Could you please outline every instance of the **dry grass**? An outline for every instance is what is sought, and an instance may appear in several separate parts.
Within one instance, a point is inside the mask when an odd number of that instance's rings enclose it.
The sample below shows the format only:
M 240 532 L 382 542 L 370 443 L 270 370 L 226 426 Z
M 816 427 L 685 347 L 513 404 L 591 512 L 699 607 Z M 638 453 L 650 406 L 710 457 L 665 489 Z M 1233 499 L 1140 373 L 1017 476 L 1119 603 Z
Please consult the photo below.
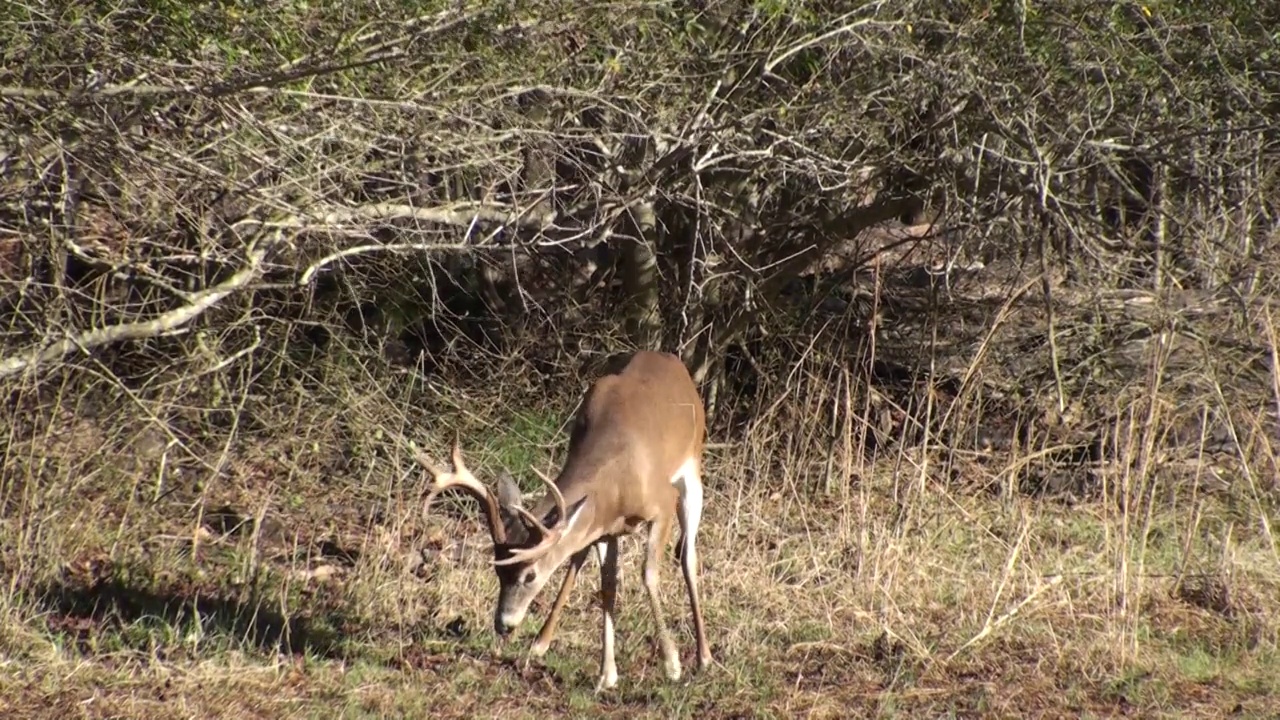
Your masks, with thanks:
M 560 714 L 623 717 L 1211 716 L 1264 717 L 1280 711 L 1276 674 L 1280 569 L 1265 499 L 1243 479 L 1209 488 L 1141 450 L 1161 419 L 1113 428 L 1132 452 L 1094 470 L 1108 484 L 1134 491 L 1067 501 L 1006 492 L 1008 472 L 1032 462 L 1024 453 L 958 460 L 939 449 L 898 448 L 870 460 L 819 451 L 826 413 L 784 435 L 765 431 L 788 425 L 767 416 L 744 440 L 708 453 L 708 511 L 702 536 L 705 604 L 717 667 L 672 685 L 663 678 L 638 580 L 638 538 L 625 542 L 619 637 L 620 690 L 595 696 L 599 625 L 593 568 L 573 596 L 559 638 L 543 663 L 522 660 L 532 629 L 504 648 L 496 646 L 487 623 L 497 585 L 487 564 L 487 540 L 465 502 L 423 520 L 418 511 L 424 481 L 394 438 L 404 435 L 444 448 L 455 422 L 466 426 L 470 464 L 487 473 L 549 459 L 541 446 L 556 440 L 569 400 L 531 415 L 509 397 L 467 405 L 472 412 L 414 433 L 387 421 L 397 398 L 366 392 L 305 399 L 229 444 L 225 435 L 167 443 L 134 407 L 48 399 L 26 427 L 9 431 L 0 537 L 6 584 L 0 603 L 0 713 L 7 717 L 541 717 Z M 682 583 L 672 561 L 663 587 L 688 668 L 694 664 Z

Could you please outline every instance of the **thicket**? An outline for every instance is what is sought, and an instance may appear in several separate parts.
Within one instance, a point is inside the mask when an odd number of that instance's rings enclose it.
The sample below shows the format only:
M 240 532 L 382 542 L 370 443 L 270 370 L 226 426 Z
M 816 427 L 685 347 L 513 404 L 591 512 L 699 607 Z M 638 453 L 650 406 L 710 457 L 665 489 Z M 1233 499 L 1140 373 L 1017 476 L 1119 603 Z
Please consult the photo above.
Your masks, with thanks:
M 755 2 L 595 3 L 516 0 L 510 2 L 10 3 L 0 29 L 0 370 L 7 410 L 5 514 L 13 512 L 34 460 L 15 448 L 87 417 L 129 418 L 152 427 L 153 440 L 198 468 L 245 435 L 270 436 L 338 403 L 348 443 L 378 456 L 407 439 L 469 426 L 467 402 L 556 403 L 565 413 L 605 356 L 639 346 L 683 354 L 712 406 L 716 443 L 764 431 L 782 456 L 813 458 L 814 491 L 838 481 L 831 448 L 866 456 L 885 448 L 1022 449 L 1030 459 L 1003 489 L 1104 492 L 1096 464 L 1139 445 L 1149 462 L 1219 450 L 1259 502 L 1275 488 L 1277 420 L 1275 297 L 1280 281 L 1280 56 L 1277 5 L 1245 2 Z

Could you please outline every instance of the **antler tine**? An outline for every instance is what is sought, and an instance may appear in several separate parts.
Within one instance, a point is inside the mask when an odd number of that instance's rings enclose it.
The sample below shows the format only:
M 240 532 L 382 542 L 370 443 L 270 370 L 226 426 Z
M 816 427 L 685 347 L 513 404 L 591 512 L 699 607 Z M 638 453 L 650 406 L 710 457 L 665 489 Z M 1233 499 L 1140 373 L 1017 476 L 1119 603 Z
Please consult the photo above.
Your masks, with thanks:
M 567 510 L 564 498 L 560 490 L 554 482 L 546 475 L 541 471 L 536 468 L 532 468 L 534 472 L 539 478 L 548 488 L 553 497 L 558 513 L 557 527 L 563 526 L 567 521 Z
M 452 448 L 451 457 L 456 473 L 471 476 L 470 472 L 463 461 L 460 445 L 460 440 L 456 437 Z
M 550 550 L 559 540 L 562 534 L 559 528 L 548 529 L 531 513 L 520 507 L 514 509 L 528 522 L 539 530 L 541 538 L 536 545 L 526 548 L 513 549 L 509 556 L 501 560 L 496 560 L 491 561 L 493 565 L 500 566 L 535 560 Z
M 452 453 L 454 465 L 454 472 L 446 472 L 438 468 L 420 451 L 414 448 L 413 453 L 415 458 L 433 477 L 432 487 L 423 503 L 423 515 L 427 514 L 431 503 L 441 492 L 452 487 L 460 487 L 475 495 L 482 504 L 488 523 L 492 540 L 496 543 L 506 543 L 505 527 L 499 513 L 496 499 L 491 491 L 473 475 L 462 462 L 460 447 L 456 439 Z

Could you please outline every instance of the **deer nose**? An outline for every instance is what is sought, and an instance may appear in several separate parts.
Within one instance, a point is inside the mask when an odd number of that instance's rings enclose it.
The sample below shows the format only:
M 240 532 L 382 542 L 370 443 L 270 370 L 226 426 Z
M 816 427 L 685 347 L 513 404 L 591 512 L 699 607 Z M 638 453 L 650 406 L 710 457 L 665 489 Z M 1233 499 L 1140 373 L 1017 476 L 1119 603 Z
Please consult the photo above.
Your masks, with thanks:
M 513 618 L 510 613 L 506 613 L 499 611 L 494 614 L 494 629 L 496 634 L 501 638 L 506 638 L 519 624 L 521 618 Z
M 512 611 L 508 610 L 495 612 L 494 617 L 494 625 L 495 631 L 500 637 L 504 637 L 508 635 L 521 624 L 524 618 L 524 611 Z

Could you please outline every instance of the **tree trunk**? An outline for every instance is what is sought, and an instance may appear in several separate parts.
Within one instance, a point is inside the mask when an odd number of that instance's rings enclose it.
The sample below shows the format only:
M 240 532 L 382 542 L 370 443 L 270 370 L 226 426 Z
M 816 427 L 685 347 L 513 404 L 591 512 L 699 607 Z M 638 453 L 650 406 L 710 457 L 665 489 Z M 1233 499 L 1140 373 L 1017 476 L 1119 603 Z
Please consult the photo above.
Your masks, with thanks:
M 655 249 L 658 245 L 656 216 L 652 202 L 646 201 L 635 205 L 631 211 L 629 223 L 632 230 L 622 248 L 622 260 L 623 286 L 627 300 L 625 329 L 629 341 L 637 348 L 655 350 L 662 347 L 663 331 L 660 309 L 659 278 Z

